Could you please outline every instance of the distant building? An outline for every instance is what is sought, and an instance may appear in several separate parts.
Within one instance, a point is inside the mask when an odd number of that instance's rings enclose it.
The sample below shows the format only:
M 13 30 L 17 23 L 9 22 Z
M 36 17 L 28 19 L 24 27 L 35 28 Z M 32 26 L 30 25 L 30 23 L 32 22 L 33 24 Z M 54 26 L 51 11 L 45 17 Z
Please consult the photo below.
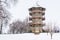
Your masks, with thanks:
M 44 25 L 43 20 L 45 20 L 45 16 L 44 18 L 45 12 L 45 8 L 41 7 L 31 7 L 33 8 L 29 8 L 29 15 L 30 15 L 29 19 L 30 23 L 29 21 L 29 26 L 30 26 L 33 33 L 40 34 L 38 33 L 42 32 L 42 28 L 45 24 Z

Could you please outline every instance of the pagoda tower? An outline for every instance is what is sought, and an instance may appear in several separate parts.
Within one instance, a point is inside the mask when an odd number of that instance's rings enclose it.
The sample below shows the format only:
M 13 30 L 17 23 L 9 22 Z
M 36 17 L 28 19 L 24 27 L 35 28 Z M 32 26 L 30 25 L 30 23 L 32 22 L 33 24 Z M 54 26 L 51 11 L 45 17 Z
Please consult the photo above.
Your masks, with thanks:
M 45 16 L 45 8 L 41 7 L 33 7 L 29 8 L 29 13 L 30 17 L 29 18 L 29 25 L 31 29 L 32 33 L 38 34 L 42 32 L 42 28 L 45 24 L 43 22 L 45 19 L 44 14 Z

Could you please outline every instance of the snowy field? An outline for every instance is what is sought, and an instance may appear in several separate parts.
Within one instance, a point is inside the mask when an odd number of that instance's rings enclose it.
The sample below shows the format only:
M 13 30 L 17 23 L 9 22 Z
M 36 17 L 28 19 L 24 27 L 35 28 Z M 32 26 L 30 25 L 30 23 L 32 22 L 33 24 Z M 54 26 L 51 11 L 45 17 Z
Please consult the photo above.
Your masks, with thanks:
M 54 33 L 53 35 L 53 39 L 51 39 L 51 37 L 49 33 L 48 32 L 48 36 L 47 33 L 42 33 L 38 35 L 36 35 L 32 33 L 25 33 L 23 34 L 7 34 L 3 35 L 5 34 L 0 35 L 0 40 L 60 40 L 60 33 Z

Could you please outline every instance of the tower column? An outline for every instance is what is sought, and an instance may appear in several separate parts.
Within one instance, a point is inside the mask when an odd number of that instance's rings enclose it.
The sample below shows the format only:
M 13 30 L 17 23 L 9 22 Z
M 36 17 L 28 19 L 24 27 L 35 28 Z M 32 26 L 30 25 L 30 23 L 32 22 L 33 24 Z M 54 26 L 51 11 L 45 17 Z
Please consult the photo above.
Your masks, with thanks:
M 43 17 L 45 14 L 45 8 L 41 7 L 31 7 L 33 8 L 29 8 L 29 15 L 32 17 L 29 17 L 29 21 L 31 21 L 29 24 L 30 28 L 31 26 L 31 31 L 36 34 L 38 34 L 42 32 L 42 28 L 45 24 L 44 25 L 43 20 L 45 20 L 45 17 Z

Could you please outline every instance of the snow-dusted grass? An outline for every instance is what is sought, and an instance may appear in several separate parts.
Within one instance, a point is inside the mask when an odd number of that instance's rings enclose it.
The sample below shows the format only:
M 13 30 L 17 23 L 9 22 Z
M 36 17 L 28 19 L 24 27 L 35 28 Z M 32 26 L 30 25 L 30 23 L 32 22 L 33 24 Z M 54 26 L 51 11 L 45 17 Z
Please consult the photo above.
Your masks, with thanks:
M 47 33 L 41 33 L 38 35 L 36 35 L 32 33 L 25 33 L 23 34 L 4 34 L 0 35 L 0 40 L 51 40 L 51 38 L 50 34 L 49 32 L 47 36 Z M 60 40 L 60 33 L 54 33 L 52 38 L 54 38 L 52 40 Z

